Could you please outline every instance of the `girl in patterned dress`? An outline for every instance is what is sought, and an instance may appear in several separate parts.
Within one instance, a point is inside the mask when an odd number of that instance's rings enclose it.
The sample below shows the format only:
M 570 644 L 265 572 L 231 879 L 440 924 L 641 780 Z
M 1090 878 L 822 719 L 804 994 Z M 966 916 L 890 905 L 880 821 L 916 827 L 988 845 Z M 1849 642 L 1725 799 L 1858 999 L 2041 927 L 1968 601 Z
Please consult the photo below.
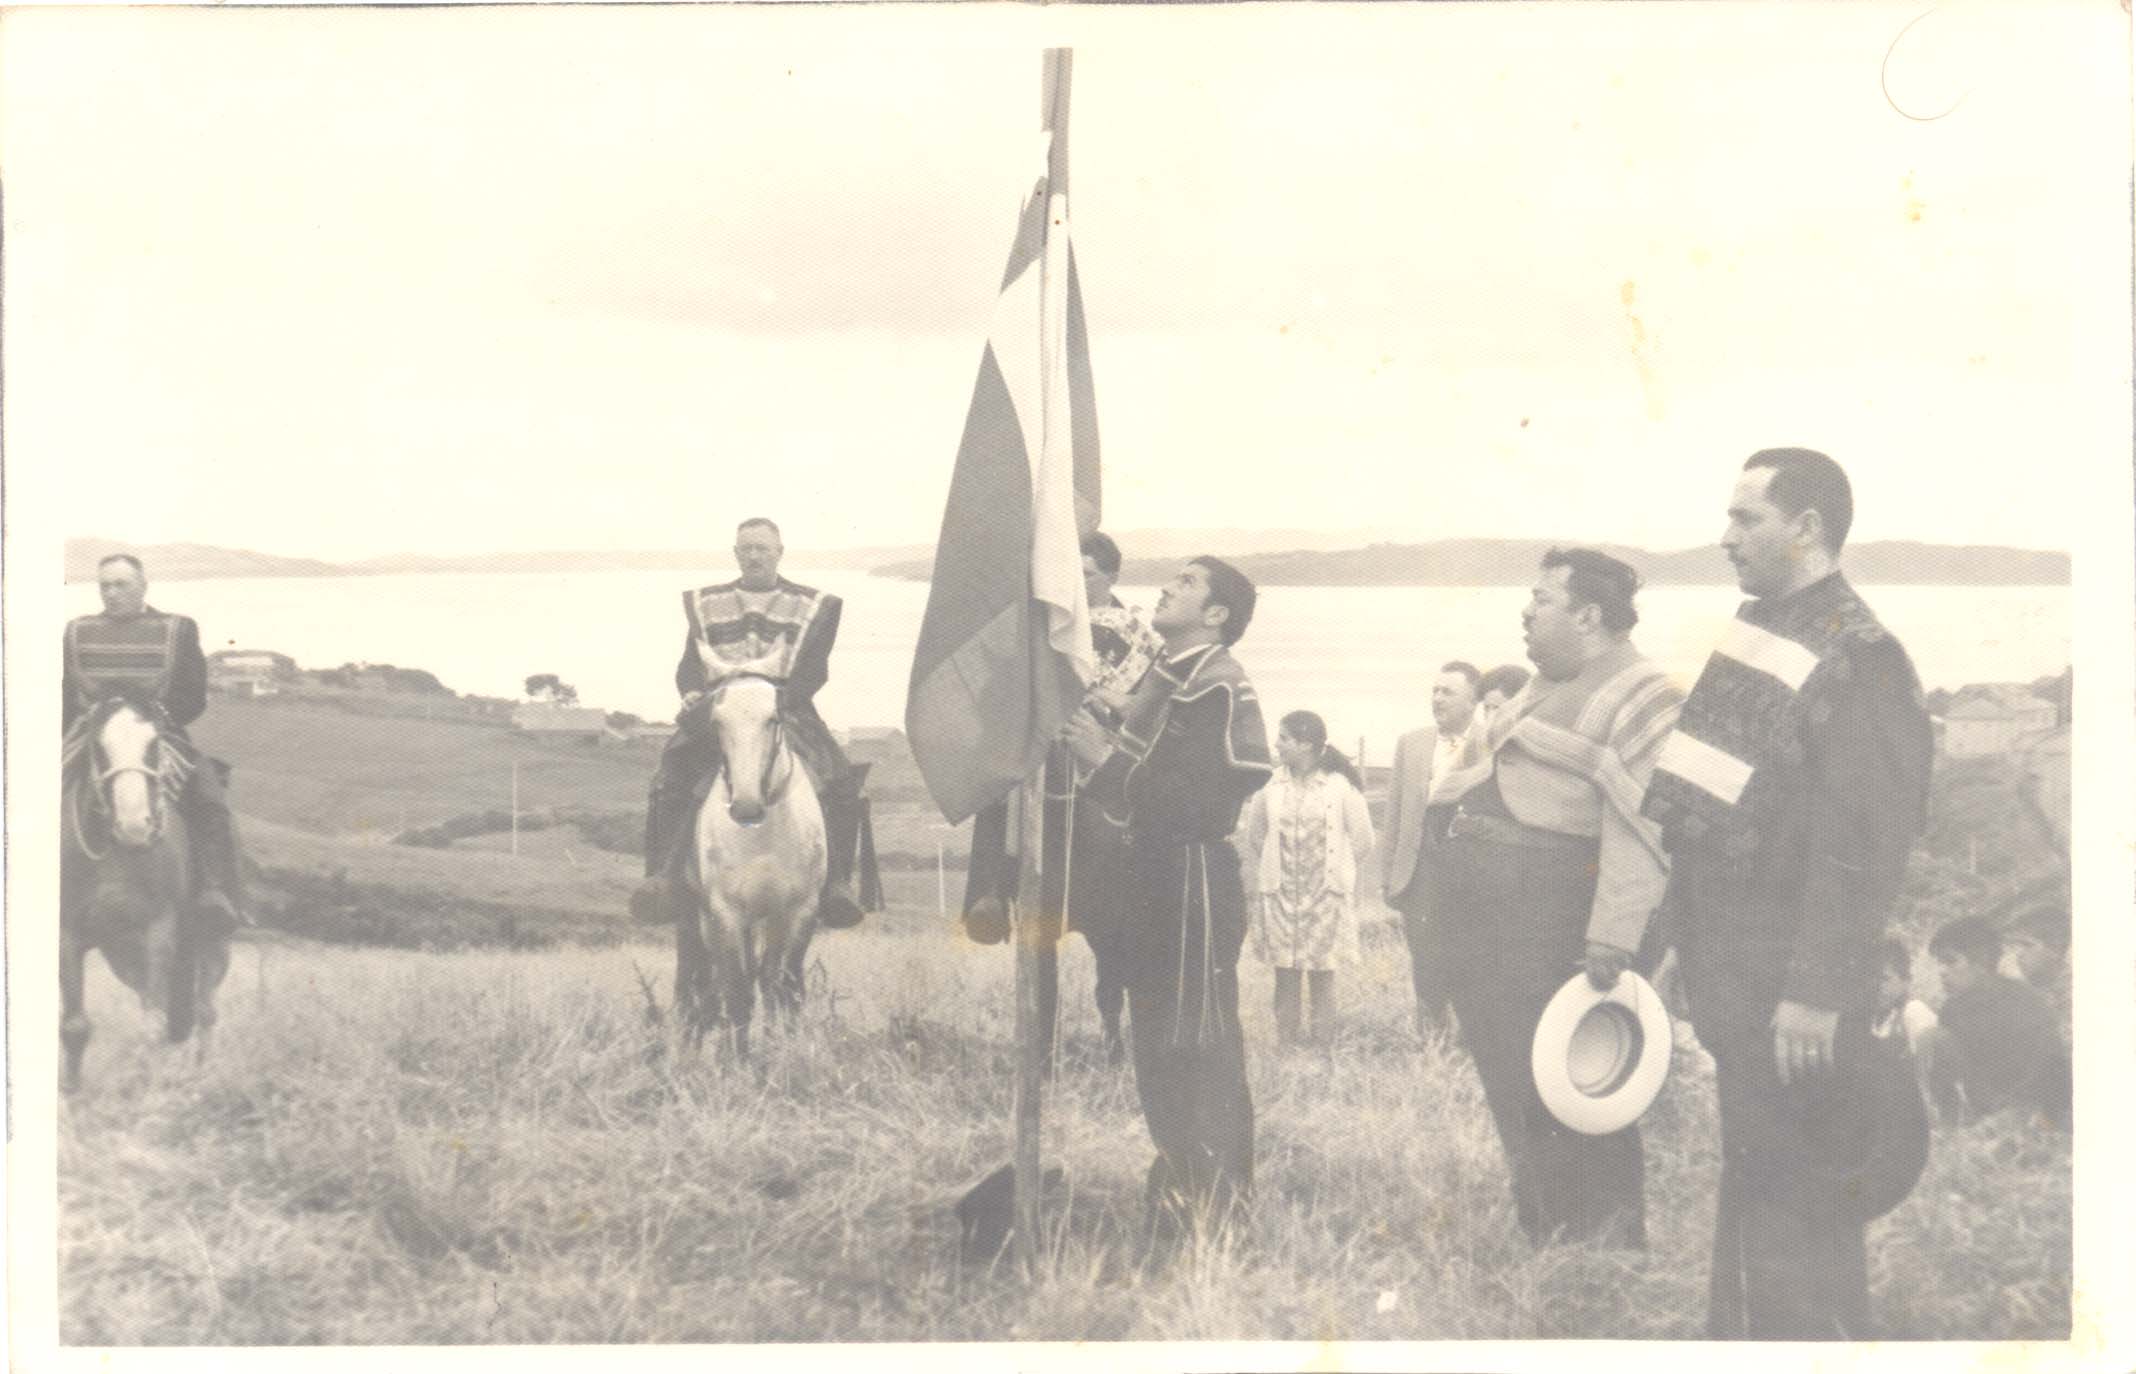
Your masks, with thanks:
M 1274 1007 L 1280 1045 L 1300 1044 L 1302 1016 L 1309 992 L 1309 1037 L 1321 1045 L 1331 1040 L 1335 1005 L 1334 976 L 1338 967 L 1355 967 L 1359 959 L 1359 926 L 1356 904 L 1356 875 L 1376 840 L 1357 769 L 1338 751 L 1328 746 L 1325 722 L 1313 712 L 1297 711 L 1282 718 L 1276 743 L 1281 767 L 1255 796 L 1248 812 L 1243 853 L 1249 869 L 1246 887 L 1252 895 L 1252 930 L 1256 955 L 1275 969 Z

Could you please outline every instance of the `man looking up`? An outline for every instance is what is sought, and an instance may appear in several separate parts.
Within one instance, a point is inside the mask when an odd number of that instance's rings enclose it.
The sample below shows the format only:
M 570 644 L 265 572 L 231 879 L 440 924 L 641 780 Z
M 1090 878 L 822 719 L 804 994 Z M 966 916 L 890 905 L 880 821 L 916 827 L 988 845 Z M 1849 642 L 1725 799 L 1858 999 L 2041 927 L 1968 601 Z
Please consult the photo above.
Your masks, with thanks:
M 1253 1163 L 1253 1116 L 1238 1009 L 1237 963 L 1247 927 L 1241 868 L 1229 840 L 1245 801 L 1270 777 L 1273 766 L 1258 700 L 1243 670 L 1229 652 L 1250 623 L 1257 597 L 1251 580 L 1221 559 L 1204 556 L 1186 564 L 1161 593 L 1150 623 L 1163 641 L 1164 653 L 1125 704 L 1117 737 L 1089 712 L 1078 712 L 1066 733 L 1075 755 L 1092 773 L 1085 789 L 1127 832 L 1124 946 L 1129 950 L 1128 1007 L 1138 1094 L 1157 1153 L 1146 1189 L 1146 1259 L 1161 1264 L 1190 1233 L 1221 1229 L 1250 1198 Z

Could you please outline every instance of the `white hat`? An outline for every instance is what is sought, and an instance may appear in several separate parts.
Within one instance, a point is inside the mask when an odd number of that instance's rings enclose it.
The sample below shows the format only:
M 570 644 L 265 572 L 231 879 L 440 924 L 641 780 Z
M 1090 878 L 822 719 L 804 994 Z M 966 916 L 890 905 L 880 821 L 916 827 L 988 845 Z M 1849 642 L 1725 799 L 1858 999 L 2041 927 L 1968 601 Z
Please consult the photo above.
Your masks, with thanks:
M 1583 971 L 1566 982 L 1544 1010 L 1533 1041 L 1532 1071 L 1541 1099 L 1560 1123 L 1583 1133 L 1602 1136 L 1632 1125 L 1656 1098 L 1667 1075 L 1673 1052 L 1671 1023 L 1660 996 L 1643 977 L 1627 970 L 1609 992 L 1596 990 Z

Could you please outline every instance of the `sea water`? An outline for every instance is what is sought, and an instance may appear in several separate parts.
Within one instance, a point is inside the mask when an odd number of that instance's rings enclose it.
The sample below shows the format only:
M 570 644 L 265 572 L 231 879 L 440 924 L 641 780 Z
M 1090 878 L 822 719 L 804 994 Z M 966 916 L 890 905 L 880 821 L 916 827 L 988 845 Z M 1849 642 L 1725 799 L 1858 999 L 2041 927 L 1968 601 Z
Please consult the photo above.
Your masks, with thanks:
M 414 575 L 317 578 L 210 579 L 152 585 L 151 603 L 198 619 L 205 648 L 274 649 L 310 669 L 364 661 L 425 669 L 459 692 L 517 698 L 530 674 L 553 673 L 575 687 L 582 703 L 661 720 L 675 711 L 674 669 L 684 643 L 683 589 L 734 575 L 710 566 L 698 578 L 681 571 Z M 1259 688 L 1269 721 L 1294 708 L 1317 710 L 1345 749 L 1364 739 L 1368 761 L 1385 761 L 1399 733 L 1428 722 L 1430 684 L 1442 662 L 1459 658 L 1483 667 L 1524 662 L 1520 623 L 1527 587 L 1274 587 L 1266 588 L 1238 656 Z M 2025 681 L 2059 672 L 2070 662 L 2070 592 L 2063 586 L 1873 586 L 1862 594 L 1911 652 L 1926 686 L 1955 688 L 1975 681 Z M 830 681 L 817 698 L 825 718 L 837 727 L 901 725 L 912 656 L 929 586 L 860 572 L 793 569 L 788 577 L 839 594 L 846 603 Z M 1635 642 L 1689 685 L 1741 596 L 1733 587 L 1663 586 L 1641 592 Z M 95 609 L 95 587 L 78 583 L 65 588 L 68 615 Z M 1122 598 L 1147 609 L 1156 599 L 1152 588 L 1121 588 Z

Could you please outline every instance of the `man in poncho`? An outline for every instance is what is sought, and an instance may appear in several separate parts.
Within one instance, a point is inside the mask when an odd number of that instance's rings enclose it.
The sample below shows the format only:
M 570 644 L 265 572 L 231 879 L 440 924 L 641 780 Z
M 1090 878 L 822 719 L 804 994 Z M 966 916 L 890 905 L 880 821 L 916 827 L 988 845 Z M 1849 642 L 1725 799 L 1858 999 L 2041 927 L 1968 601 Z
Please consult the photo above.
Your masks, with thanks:
M 1902 885 L 1910 848 L 1925 819 L 1933 740 L 1914 665 L 1838 569 L 1854 508 L 1849 480 L 1832 458 L 1807 449 L 1768 449 L 1749 458 L 1732 493 L 1723 545 L 1748 596 L 1695 685 L 1653 774 L 1643 811 L 1662 825 L 1672 865 L 1668 905 L 1693 1023 L 1715 1063 L 1723 1154 L 1707 1333 L 1717 1339 L 1867 1339 L 1871 1333 L 1862 1195 L 1875 1136 L 1868 1066 L 1886 920 Z

